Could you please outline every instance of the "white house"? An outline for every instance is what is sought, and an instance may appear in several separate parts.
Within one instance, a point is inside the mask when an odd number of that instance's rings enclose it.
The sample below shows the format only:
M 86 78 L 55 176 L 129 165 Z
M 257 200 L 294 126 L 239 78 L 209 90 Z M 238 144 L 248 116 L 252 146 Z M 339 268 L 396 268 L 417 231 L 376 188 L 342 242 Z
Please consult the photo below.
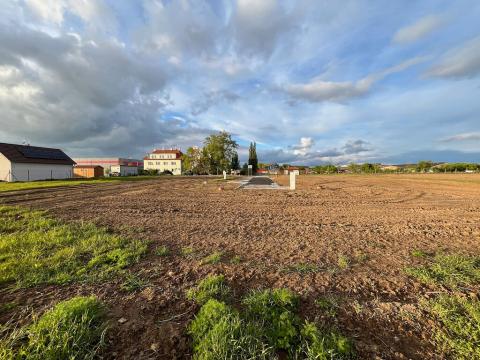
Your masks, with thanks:
M 179 149 L 174 149 L 164 150 L 156 149 L 153 151 L 144 158 L 144 170 L 158 170 L 160 173 L 165 171 L 169 171 L 173 173 L 173 175 L 182 175 L 182 153 Z
M 73 169 L 74 161 L 60 149 L 48 148 L 23 145 L 0 143 L 0 181 L 9 181 L 7 182 L 20 181 L 49 180 L 58 179 L 68 179 L 73 177 Z

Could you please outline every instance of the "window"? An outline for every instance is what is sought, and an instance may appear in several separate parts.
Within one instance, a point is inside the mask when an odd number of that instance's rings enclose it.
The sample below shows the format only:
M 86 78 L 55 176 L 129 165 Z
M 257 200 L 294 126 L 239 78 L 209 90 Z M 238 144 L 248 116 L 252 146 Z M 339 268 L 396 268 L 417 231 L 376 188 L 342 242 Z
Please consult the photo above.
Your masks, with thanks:
M 172 165 L 176 165 L 176 162 L 172 161 L 171 164 Z
M 156 165 L 160 165 L 160 162 L 158 161 L 157 160 Z
M 153 165 L 155 163 L 153 161 L 149 161 L 148 163 L 149 165 Z
M 168 162 L 166 161 L 165 160 L 164 165 L 168 165 Z

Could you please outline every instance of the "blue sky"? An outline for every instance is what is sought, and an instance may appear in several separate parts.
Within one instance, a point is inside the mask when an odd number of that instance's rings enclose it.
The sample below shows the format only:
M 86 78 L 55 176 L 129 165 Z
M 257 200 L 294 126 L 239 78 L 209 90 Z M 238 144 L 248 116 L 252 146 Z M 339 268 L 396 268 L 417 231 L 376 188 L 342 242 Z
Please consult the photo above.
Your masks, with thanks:
M 141 156 L 153 147 L 200 145 L 204 137 L 214 131 L 225 130 L 231 132 L 240 145 L 240 156 L 244 161 L 249 141 L 256 141 L 261 161 L 303 164 L 379 161 L 400 163 L 429 159 L 436 161 L 480 161 L 480 2 L 473 0 L 446 1 L 436 0 L 346 1 L 338 2 L 315 0 L 282 1 L 268 0 L 209 1 L 167 0 L 122 1 L 108 0 L 6 0 L 0 9 L 0 141 L 61 147 L 74 156 Z

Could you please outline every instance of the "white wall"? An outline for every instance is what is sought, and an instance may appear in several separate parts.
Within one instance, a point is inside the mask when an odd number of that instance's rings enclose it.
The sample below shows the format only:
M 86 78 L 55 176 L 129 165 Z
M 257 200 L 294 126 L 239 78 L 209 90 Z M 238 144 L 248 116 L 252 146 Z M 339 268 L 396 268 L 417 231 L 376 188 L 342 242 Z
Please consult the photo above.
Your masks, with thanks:
M 2 154 L 0 152 L 0 181 L 12 181 L 10 180 L 11 168 L 11 164 L 9 160 Z
M 120 176 L 134 176 L 138 175 L 138 167 L 129 166 L 119 165 L 112 165 L 110 169 L 112 173 L 120 173 Z
M 28 181 L 39 180 L 62 179 L 67 179 L 72 178 L 73 169 L 72 165 L 41 164 L 22 163 L 12 163 L 12 181 Z
M 148 159 L 144 161 L 144 170 L 157 170 L 160 172 L 166 171 L 166 170 L 170 171 L 175 175 L 182 175 L 182 159 L 158 160 Z

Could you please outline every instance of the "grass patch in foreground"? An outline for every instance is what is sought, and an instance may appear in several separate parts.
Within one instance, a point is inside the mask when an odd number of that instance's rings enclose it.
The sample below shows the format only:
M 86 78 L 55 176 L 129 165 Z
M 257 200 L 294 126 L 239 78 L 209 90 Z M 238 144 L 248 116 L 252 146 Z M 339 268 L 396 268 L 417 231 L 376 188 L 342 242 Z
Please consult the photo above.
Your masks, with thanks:
M 146 243 L 141 241 L 110 234 L 106 229 L 97 227 L 93 224 L 65 223 L 53 219 L 40 211 L 33 211 L 12 207 L 0 206 L 0 275 L 0 284 L 14 281 L 17 287 L 26 287 L 44 283 L 57 284 L 62 284 L 74 281 L 103 279 L 138 261 L 140 257 L 147 249 Z
M 480 283 L 480 257 L 472 257 L 460 255 L 436 255 L 431 263 L 427 265 L 419 267 L 406 269 L 407 274 L 415 277 L 422 282 L 449 286 L 453 288 L 472 285 Z
M 34 320 L 32 324 L 13 331 L 0 339 L 0 358 L 5 360 L 24 359 L 36 360 L 76 359 L 94 359 L 105 342 L 103 340 L 106 327 L 105 322 L 105 311 L 102 304 L 94 297 L 76 297 L 60 303 L 40 317 Z
M 436 321 L 438 325 L 435 330 L 433 338 L 436 348 L 447 354 L 453 359 L 463 360 L 472 359 L 480 359 L 480 302 L 477 300 L 473 300 L 455 296 L 443 295 L 426 303 L 427 309 Z
M 75 186 L 83 184 L 96 184 L 113 182 L 132 181 L 136 181 L 149 180 L 154 179 L 159 177 L 155 176 L 130 176 L 128 177 L 113 177 L 109 178 L 89 179 L 79 179 L 57 180 L 34 181 L 26 182 L 0 182 L 0 192 L 13 191 L 46 188 L 69 186 Z
M 230 290 L 225 283 L 224 275 L 210 275 L 202 280 L 196 287 L 188 290 L 187 293 L 187 297 L 189 300 L 193 300 L 199 304 L 203 304 L 211 299 L 226 300 L 230 294 Z
M 221 261 L 223 254 L 222 252 L 217 251 L 202 259 L 201 262 L 202 265 L 209 264 L 217 264 Z
M 189 324 L 188 331 L 193 339 L 194 352 L 193 359 L 276 359 L 280 351 L 286 352 L 291 359 L 325 360 L 336 359 L 350 359 L 354 357 L 352 344 L 347 338 L 332 330 L 320 328 L 313 323 L 301 321 L 297 314 L 298 310 L 298 297 L 288 289 L 254 290 L 242 300 L 240 309 L 236 309 L 224 301 L 222 295 L 218 296 L 214 293 L 205 301 L 195 319 Z M 225 285 L 222 277 L 222 285 Z

